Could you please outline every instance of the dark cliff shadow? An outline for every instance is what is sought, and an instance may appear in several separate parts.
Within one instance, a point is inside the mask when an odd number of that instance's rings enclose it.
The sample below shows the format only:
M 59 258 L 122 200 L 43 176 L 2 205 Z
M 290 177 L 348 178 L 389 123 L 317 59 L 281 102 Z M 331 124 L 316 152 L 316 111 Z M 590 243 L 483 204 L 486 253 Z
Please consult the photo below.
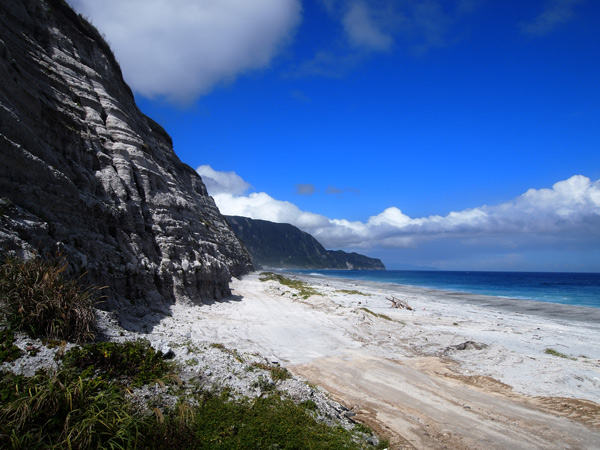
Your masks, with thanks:
M 120 334 L 121 328 L 129 332 L 134 332 L 142 335 L 150 335 L 154 332 L 154 328 L 160 324 L 167 317 L 172 316 L 171 307 L 174 305 L 165 303 L 159 307 L 154 304 L 152 308 L 148 308 L 146 314 L 135 314 L 125 310 L 110 310 L 103 309 L 103 314 L 107 315 L 112 319 L 108 324 L 105 319 L 101 328 L 98 332 L 95 340 L 102 341 L 110 341 Z M 200 311 L 205 307 L 221 303 L 239 303 L 243 301 L 245 297 L 238 295 L 231 295 L 220 300 L 208 299 L 189 304 L 191 308 L 196 308 Z
M 215 304 L 222 303 L 231 303 L 240 302 L 244 300 L 244 297 L 239 295 L 231 295 L 231 296 L 218 300 L 213 299 L 203 300 L 201 304 L 197 306 L 201 307 L 204 305 L 210 306 Z

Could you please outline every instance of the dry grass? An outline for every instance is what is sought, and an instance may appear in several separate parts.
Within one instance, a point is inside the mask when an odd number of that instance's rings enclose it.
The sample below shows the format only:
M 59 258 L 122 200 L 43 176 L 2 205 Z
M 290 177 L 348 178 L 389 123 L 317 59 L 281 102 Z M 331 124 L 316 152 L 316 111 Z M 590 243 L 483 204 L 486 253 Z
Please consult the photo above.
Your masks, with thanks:
M 12 329 L 24 331 L 34 338 L 45 338 L 70 341 L 79 343 L 93 339 L 95 316 L 93 306 L 98 300 L 98 288 L 83 288 L 77 280 L 69 280 L 63 276 L 68 264 L 64 258 L 56 258 L 46 261 L 38 257 L 28 260 L 8 257 L 0 267 L 0 303 L 2 303 L 2 314 Z
M 264 281 L 263 282 L 272 280 L 277 281 L 281 284 L 288 287 L 292 288 L 298 291 L 298 295 L 304 299 L 308 298 L 315 295 L 322 295 L 322 294 L 307 284 L 299 280 L 293 280 L 289 278 L 283 276 L 279 274 L 275 274 L 271 272 L 264 272 L 260 274 L 260 281 Z
M 394 321 L 392 318 L 384 314 L 382 314 L 376 313 L 372 311 L 365 307 L 364 307 L 359 308 L 359 309 L 369 314 L 382 319 L 390 321 Z

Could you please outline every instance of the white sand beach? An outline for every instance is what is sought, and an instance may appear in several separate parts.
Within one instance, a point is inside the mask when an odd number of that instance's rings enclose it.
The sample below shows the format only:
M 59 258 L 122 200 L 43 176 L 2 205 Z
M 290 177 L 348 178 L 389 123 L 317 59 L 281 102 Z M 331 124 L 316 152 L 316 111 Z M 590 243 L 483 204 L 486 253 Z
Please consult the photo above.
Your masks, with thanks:
M 232 282 L 233 296 L 225 301 L 196 306 L 175 305 L 170 316 L 155 326 L 152 333 L 170 341 L 185 337 L 198 342 L 217 342 L 244 352 L 256 352 L 283 365 L 298 376 L 327 390 L 332 397 L 356 413 L 355 419 L 366 423 L 391 440 L 391 448 L 444 449 L 512 449 L 555 448 L 600 449 L 600 310 L 497 299 L 379 283 L 348 281 L 326 277 L 290 276 L 306 281 L 321 294 L 304 299 L 293 289 L 274 281 L 260 281 L 258 272 Z M 408 303 L 413 310 L 390 308 L 392 296 Z

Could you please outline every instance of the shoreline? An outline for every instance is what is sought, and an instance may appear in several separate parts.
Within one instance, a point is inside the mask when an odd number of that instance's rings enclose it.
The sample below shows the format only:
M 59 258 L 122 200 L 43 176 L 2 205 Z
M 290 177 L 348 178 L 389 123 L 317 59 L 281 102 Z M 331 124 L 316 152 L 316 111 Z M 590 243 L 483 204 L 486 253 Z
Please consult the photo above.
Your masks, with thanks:
M 596 322 L 600 324 L 600 308 L 588 306 L 583 306 L 511 297 L 477 294 L 451 290 L 447 290 L 382 281 L 360 280 L 316 274 L 307 274 L 284 270 L 280 270 L 276 273 L 282 273 L 316 282 L 323 280 L 337 281 L 349 284 L 364 285 L 370 285 L 374 288 L 382 288 L 402 294 L 425 295 L 433 300 L 440 299 L 448 300 L 463 304 L 471 304 L 510 312 L 542 316 L 548 318 L 570 320 L 582 322 Z
M 456 293 L 396 284 L 301 275 L 296 277 L 322 288 L 326 286 L 336 290 L 351 288 L 369 293 L 371 297 L 350 296 L 345 299 L 333 299 L 345 307 L 367 307 L 375 312 L 405 322 L 405 327 L 395 330 L 397 338 L 407 338 L 401 347 L 420 356 L 447 356 L 447 348 L 470 340 L 489 346 L 477 355 L 466 352 L 453 352 L 452 357 L 464 370 L 490 376 L 513 387 L 516 391 L 530 395 L 551 395 L 585 399 L 600 403 L 600 348 L 596 344 L 600 339 L 600 309 L 529 301 L 504 299 L 472 294 Z M 413 311 L 390 309 L 389 294 L 396 295 L 413 307 Z M 536 366 L 559 366 L 558 362 L 564 363 L 560 370 L 555 367 L 546 383 L 540 383 L 537 374 L 545 371 Z M 569 358 L 579 358 L 582 365 L 589 364 L 596 372 L 589 378 L 582 377 L 577 373 L 586 369 L 573 366 L 578 362 Z M 545 349 L 555 350 L 567 358 L 549 359 Z M 588 383 L 571 383 L 578 378 L 584 378 Z
M 386 271 L 382 277 L 380 272 L 366 270 L 362 271 L 347 270 L 317 271 L 286 269 L 274 269 L 301 276 L 327 277 L 346 280 L 350 282 L 357 281 L 384 283 L 456 294 L 465 294 L 502 299 L 529 301 L 570 306 L 586 307 L 600 310 L 600 273 L 507 272 L 445 271 L 428 272 L 424 271 Z M 434 277 L 421 277 L 422 273 L 434 273 Z M 571 278 L 575 276 L 576 290 L 572 291 L 571 287 L 574 282 Z M 476 277 L 470 279 L 472 274 L 481 274 L 484 278 Z M 404 272 L 418 275 L 404 276 Z M 534 279 L 528 279 L 529 275 L 535 275 Z M 552 276 L 559 276 L 555 281 Z M 586 278 L 580 280 L 581 275 Z

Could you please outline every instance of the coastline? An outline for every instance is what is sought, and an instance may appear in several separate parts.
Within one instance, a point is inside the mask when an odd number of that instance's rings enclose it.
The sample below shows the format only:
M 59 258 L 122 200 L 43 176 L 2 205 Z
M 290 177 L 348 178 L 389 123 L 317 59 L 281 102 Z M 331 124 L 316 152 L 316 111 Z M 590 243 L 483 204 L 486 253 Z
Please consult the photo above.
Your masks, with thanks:
M 377 314 L 382 314 L 404 322 L 403 327 L 394 330 L 396 339 L 405 338 L 402 347 L 406 353 L 424 356 L 447 355 L 447 348 L 460 342 L 475 341 L 490 346 L 503 347 L 505 355 L 493 357 L 490 350 L 480 351 L 478 359 L 456 351 L 453 359 L 460 360 L 467 370 L 476 370 L 511 386 L 517 391 L 530 395 L 551 395 L 585 399 L 600 403 L 600 349 L 596 344 L 600 339 L 600 309 L 593 308 L 453 292 L 402 285 L 307 275 L 294 276 L 313 285 L 319 290 L 354 290 L 369 293 L 369 297 L 358 295 L 329 295 L 329 299 L 346 308 L 366 307 Z M 569 374 L 568 370 L 578 371 L 573 366 L 576 361 L 566 358 L 549 358 L 545 352 L 549 347 L 570 358 L 579 358 L 581 363 L 595 367 L 598 372 L 585 383 L 570 387 L 567 379 L 577 379 L 577 373 Z M 535 366 L 547 364 L 556 365 L 557 361 L 565 363 L 561 375 L 540 383 Z M 396 296 L 413 307 L 413 311 L 391 309 L 388 296 Z
M 326 389 L 334 399 L 349 408 L 357 418 L 391 439 L 392 448 L 544 448 L 555 447 L 595 448 L 600 438 L 600 348 L 596 345 L 600 337 L 600 324 L 578 307 L 548 304 L 515 308 L 515 303 L 507 300 L 490 306 L 490 298 L 373 282 L 286 273 L 290 278 L 304 281 L 320 294 L 304 298 L 294 289 L 272 281 L 260 281 L 258 272 L 232 282 L 233 297 L 228 301 L 211 303 L 194 309 L 181 305 L 174 306 L 173 315 L 155 328 L 155 332 L 175 328 L 185 329 L 192 340 L 221 342 L 240 351 L 254 351 L 287 367 L 292 373 Z M 390 295 L 405 300 L 414 310 L 390 309 Z M 568 311 L 575 319 L 556 317 L 557 311 Z
M 355 271 L 351 270 L 315 271 L 295 270 L 291 271 L 286 269 L 287 272 L 300 275 L 333 277 L 350 281 L 368 281 L 420 288 L 457 294 L 468 294 L 499 299 L 506 299 L 586 307 L 600 309 L 600 273 L 529 272 L 449 271 L 414 271 L 394 270 L 381 272 L 375 271 Z
M 334 277 L 318 274 L 301 274 L 291 271 L 281 270 L 277 273 L 284 273 L 288 275 L 309 280 L 318 284 L 320 280 L 328 279 L 332 282 L 340 281 L 344 283 L 368 286 L 375 289 L 385 288 L 390 291 L 396 292 L 400 295 L 411 296 L 425 296 L 432 300 L 452 301 L 466 305 L 471 304 L 509 312 L 527 314 L 568 321 L 591 322 L 595 321 L 600 324 L 600 308 L 585 306 L 581 306 L 543 301 L 471 293 L 408 285 L 396 283 L 365 280 L 357 280 L 350 278 Z
M 207 386 L 228 386 L 239 396 L 257 395 L 255 386 L 264 380 L 260 371 L 246 369 L 252 363 L 283 367 L 296 376 L 278 385 L 294 398 L 315 400 L 328 417 L 364 423 L 391 442 L 389 449 L 526 449 L 559 448 L 596 449 L 600 438 L 600 323 L 578 310 L 577 320 L 554 317 L 557 313 L 535 307 L 532 313 L 511 310 L 512 303 L 489 306 L 490 298 L 382 283 L 284 274 L 300 284 L 289 286 L 256 272 L 231 282 L 232 295 L 226 299 L 198 304 L 173 304 L 167 314 L 163 311 L 118 322 L 118 313 L 100 312 L 99 330 L 104 339 L 119 341 L 143 338 L 165 353 L 170 353 L 183 369 L 182 377 Z M 55 364 L 53 351 L 41 345 L 42 351 L 35 357 L 26 356 L 8 365 L 17 373 L 34 373 L 41 364 Z M 404 301 L 412 310 L 391 308 L 390 297 Z

